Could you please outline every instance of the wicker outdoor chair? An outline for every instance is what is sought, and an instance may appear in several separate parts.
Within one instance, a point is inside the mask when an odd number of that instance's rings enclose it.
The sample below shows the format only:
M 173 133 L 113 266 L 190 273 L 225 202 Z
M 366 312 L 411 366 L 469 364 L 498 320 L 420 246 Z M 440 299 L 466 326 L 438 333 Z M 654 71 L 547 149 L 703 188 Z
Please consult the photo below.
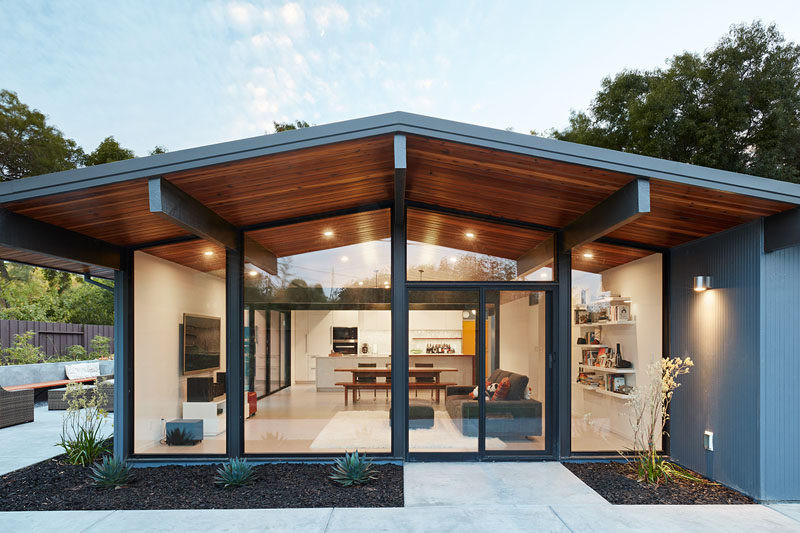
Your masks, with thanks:
M 34 421 L 34 393 L 33 389 L 26 389 L 18 391 L 8 391 L 0 386 L 0 428 Z

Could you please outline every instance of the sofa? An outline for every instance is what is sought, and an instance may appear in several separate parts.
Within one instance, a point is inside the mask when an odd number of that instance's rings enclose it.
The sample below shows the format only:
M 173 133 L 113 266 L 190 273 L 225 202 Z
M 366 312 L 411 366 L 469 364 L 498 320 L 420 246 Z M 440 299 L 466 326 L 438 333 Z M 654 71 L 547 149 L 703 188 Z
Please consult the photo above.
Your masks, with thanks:
M 486 404 L 486 436 L 510 439 L 522 439 L 528 436 L 540 436 L 542 432 L 542 403 L 536 400 L 523 398 L 529 381 L 529 377 L 497 368 L 486 380 L 492 383 L 498 383 L 507 376 L 510 384 L 509 393 L 506 399 L 493 401 L 487 399 Z M 479 405 L 477 399 L 471 399 L 469 395 L 475 386 L 447 386 L 444 406 L 453 422 L 465 436 L 478 436 Z
M 0 386 L 0 428 L 34 421 L 34 391 L 31 389 L 25 389 L 17 391 L 8 391 Z

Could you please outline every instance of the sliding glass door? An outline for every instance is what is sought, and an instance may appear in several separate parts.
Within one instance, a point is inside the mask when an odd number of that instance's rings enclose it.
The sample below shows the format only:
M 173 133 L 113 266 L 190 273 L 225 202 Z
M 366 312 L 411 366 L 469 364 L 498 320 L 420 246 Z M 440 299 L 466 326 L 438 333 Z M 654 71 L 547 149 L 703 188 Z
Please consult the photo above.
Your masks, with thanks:
M 431 454 L 461 454 L 477 456 L 538 455 L 552 455 L 550 414 L 553 410 L 550 388 L 553 361 L 551 339 L 553 297 L 549 290 L 502 290 L 485 287 L 459 289 L 409 289 L 408 447 L 411 457 L 422 457 Z

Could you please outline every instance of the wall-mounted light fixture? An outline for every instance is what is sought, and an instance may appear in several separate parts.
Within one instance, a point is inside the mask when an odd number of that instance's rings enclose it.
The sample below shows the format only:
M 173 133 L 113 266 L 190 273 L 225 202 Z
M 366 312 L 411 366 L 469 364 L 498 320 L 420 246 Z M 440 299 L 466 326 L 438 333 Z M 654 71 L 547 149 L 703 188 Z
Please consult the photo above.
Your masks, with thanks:
M 699 292 L 703 292 L 707 290 L 712 288 L 711 277 L 709 276 L 694 276 L 693 281 L 693 287 L 694 291 Z

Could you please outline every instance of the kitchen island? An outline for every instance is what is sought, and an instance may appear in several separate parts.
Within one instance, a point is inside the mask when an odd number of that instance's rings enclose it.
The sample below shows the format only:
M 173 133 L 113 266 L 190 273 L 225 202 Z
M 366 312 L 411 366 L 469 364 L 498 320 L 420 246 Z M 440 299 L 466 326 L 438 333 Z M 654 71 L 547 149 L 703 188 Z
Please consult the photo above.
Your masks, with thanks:
M 353 355 L 339 356 L 316 356 L 316 390 L 322 392 L 341 392 L 343 387 L 334 385 L 349 377 L 344 374 L 335 372 L 335 368 L 353 368 L 358 367 L 359 363 L 375 364 L 377 368 L 386 368 L 386 365 L 391 363 L 391 356 L 387 354 L 376 354 L 360 356 Z M 451 381 L 463 385 L 474 385 L 473 373 L 474 369 L 474 356 L 462 354 L 409 354 L 409 364 L 411 368 L 420 363 L 433 364 L 434 367 L 456 368 L 457 371 L 448 375 L 447 381 Z

